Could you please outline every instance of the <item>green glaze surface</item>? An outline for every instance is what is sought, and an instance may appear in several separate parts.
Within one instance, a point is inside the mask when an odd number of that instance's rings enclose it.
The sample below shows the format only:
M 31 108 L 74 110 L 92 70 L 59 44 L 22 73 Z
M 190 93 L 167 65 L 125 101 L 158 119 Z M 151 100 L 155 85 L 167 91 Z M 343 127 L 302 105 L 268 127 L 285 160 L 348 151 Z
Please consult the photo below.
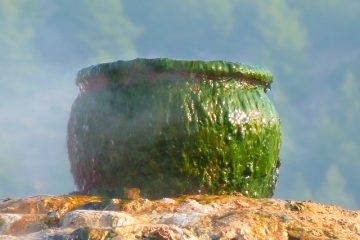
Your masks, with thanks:
M 90 67 L 79 72 L 77 82 L 82 92 L 73 105 L 68 127 L 68 148 L 72 174 L 79 189 L 88 192 L 121 195 L 124 188 L 133 187 L 139 188 L 143 196 L 153 198 L 191 193 L 241 192 L 252 197 L 271 197 L 278 177 L 280 142 L 280 122 L 274 107 L 264 92 L 270 85 L 273 77 L 267 70 L 235 63 L 219 61 L 206 62 L 196 61 L 179 61 L 167 59 L 137 59 L 132 61 L 121 61 Z

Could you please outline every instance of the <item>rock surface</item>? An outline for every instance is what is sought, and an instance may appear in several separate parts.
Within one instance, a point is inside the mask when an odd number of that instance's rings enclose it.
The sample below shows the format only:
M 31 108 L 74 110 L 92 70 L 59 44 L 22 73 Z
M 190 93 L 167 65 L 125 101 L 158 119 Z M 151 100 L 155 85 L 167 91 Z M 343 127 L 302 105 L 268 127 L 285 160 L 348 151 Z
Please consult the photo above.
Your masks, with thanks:
M 334 205 L 327 205 L 319 204 L 308 201 L 301 202 L 270 199 L 253 199 L 238 195 L 190 195 L 177 198 L 165 198 L 158 200 L 152 200 L 137 198 L 133 200 L 119 199 L 105 199 L 100 197 L 83 195 L 45 196 L 38 196 L 22 199 L 8 199 L 0 200 L 0 239 L 51 239 L 55 240 L 70 239 L 191 239 L 211 240 L 219 239 L 274 239 L 278 240 L 317 239 L 360 239 L 360 211 L 352 211 L 343 209 Z

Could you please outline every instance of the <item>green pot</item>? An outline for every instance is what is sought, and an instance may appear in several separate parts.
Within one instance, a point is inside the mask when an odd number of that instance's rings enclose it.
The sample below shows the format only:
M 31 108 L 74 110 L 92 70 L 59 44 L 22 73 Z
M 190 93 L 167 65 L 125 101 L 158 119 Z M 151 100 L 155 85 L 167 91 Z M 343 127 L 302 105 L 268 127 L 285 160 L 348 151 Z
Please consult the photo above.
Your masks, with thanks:
M 136 59 L 131 61 L 120 61 L 92 66 L 81 70 L 78 74 L 76 82 L 80 89 L 80 94 L 73 104 L 68 126 L 68 149 L 72 175 L 79 190 L 90 193 L 122 195 L 125 188 L 140 188 L 142 196 L 152 198 L 192 193 L 240 192 L 251 197 L 271 197 L 278 177 L 280 140 L 280 122 L 275 109 L 265 93 L 272 81 L 272 75 L 266 70 L 257 67 L 222 61 L 180 61 L 168 59 Z

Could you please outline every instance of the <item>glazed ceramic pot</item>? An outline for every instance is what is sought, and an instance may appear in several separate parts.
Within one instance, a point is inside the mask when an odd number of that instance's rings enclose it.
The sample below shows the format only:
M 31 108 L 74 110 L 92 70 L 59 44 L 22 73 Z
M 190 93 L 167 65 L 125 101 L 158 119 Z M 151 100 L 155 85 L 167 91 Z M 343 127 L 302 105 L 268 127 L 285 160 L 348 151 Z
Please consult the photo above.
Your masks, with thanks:
M 263 68 L 223 61 L 182 61 L 167 59 L 136 59 L 129 61 L 120 61 L 101 64 L 83 69 L 79 72 L 76 81 L 80 89 L 79 95 L 73 104 L 68 126 L 68 150 L 72 173 L 79 190 L 89 193 L 122 195 L 125 188 L 139 188 L 143 197 L 156 198 L 192 193 L 240 192 L 250 197 L 271 197 L 278 176 L 280 141 L 280 122 L 275 109 L 266 94 L 272 82 L 272 74 Z

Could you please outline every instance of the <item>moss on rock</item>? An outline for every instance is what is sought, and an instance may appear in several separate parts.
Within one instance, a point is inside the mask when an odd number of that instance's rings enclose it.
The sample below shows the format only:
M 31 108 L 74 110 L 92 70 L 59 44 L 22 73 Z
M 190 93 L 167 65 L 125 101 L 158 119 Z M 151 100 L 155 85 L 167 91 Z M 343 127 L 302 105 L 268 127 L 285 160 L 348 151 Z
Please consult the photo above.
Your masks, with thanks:
M 204 62 L 198 61 L 179 61 L 167 59 L 137 59 L 130 61 L 122 61 L 94 66 L 80 71 L 76 80 L 82 91 L 73 105 L 68 127 L 68 147 L 72 173 L 79 189 L 88 192 L 122 195 L 124 188 L 139 188 L 143 196 L 154 198 L 199 192 L 207 193 L 228 192 L 240 192 L 253 197 L 271 197 L 278 175 L 280 139 L 279 117 L 264 91 L 271 85 L 272 77 L 268 71 L 259 68 L 221 61 Z

